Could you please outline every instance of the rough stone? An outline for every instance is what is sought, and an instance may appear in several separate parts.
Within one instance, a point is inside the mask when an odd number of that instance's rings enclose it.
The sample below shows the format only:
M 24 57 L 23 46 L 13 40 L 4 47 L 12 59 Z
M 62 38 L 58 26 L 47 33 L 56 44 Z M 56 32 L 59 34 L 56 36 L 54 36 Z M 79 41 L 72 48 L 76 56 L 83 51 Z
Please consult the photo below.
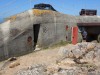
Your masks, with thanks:
M 98 49 L 95 53 L 95 60 L 100 61 L 100 49 Z
M 15 75 L 47 75 L 45 72 L 45 66 L 43 65 L 36 65 L 32 66 L 27 69 L 23 69 L 17 72 Z
M 88 74 L 86 75 L 96 75 L 96 72 L 88 72 Z
M 85 55 L 86 59 L 87 60 L 93 61 L 94 57 L 94 51 L 90 51 L 87 55 L 86 53 L 86 57 Z
M 98 70 L 97 75 L 100 75 L 100 71 L 99 72 Z
M 78 58 L 82 55 L 82 51 L 78 49 L 73 50 L 72 52 L 74 55 L 74 57 Z
M 58 65 L 54 64 L 51 65 L 47 67 L 47 71 L 48 73 L 52 73 L 53 74 L 58 72 L 60 68 L 59 67 Z
M 62 65 L 67 66 L 71 66 L 75 65 L 75 61 L 74 63 L 73 59 L 68 58 L 64 60 L 63 60 L 59 63 L 57 63 L 61 66 Z
M 62 57 L 69 57 L 70 52 L 71 51 L 63 47 L 62 46 L 58 52 L 58 56 L 59 55 Z
M 94 43 L 88 43 L 87 46 L 87 50 L 93 50 L 96 46 L 96 44 Z
M 81 42 L 83 43 L 79 43 L 75 45 L 78 46 L 79 49 L 83 49 L 81 48 L 85 49 L 86 48 L 88 43 L 86 42 Z

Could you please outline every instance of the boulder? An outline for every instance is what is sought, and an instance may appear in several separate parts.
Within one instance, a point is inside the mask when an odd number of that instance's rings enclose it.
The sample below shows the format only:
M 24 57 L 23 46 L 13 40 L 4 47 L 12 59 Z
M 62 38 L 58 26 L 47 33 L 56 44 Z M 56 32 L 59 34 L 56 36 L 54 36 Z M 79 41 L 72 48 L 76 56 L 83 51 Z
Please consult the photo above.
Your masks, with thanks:
M 79 43 L 75 45 L 78 46 L 79 49 L 83 48 L 84 50 L 86 48 L 88 43 L 86 42 L 81 42 L 83 43 Z
M 58 50 L 58 55 L 62 57 L 69 57 L 70 53 L 70 50 L 66 49 L 68 48 L 61 47 L 59 51 Z

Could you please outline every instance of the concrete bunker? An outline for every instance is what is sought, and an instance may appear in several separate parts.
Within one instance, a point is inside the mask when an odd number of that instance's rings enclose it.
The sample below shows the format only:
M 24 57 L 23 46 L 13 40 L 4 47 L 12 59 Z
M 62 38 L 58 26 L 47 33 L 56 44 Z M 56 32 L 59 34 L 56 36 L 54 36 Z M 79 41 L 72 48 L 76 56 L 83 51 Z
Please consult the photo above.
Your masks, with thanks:
M 70 15 L 62 14 L 53 10 L 41 9 L 33 9 L 26 11 L 22 13 L 15 15 L 14 18 L 10 19 L 9 21 L 2 24 L 1 24 L 0 28 L 2 29 L 0 35 L 5 35 L 2 37 L 0 37 L 1 39 L 0 55 L 0 59 L 4 59 L 5 55 L 6 55 L 4 51 L 6 49 L 2 46 L 4 45 L 2 39 L 5 39 L 6 34 L 4 29 L 7 24 L 8 29 L 7 33 L 11 34 L 11 35 L 7 41 L 7 45 L 8 49 L 7 48 L 8 53 L 8 57 L 19 56 L 31 52 L 35 49 L 36 45 L 39 45 L 39 47 L 47 47 L 60 42 L 60 41 L 71 42 L 72 42 L 72 36 L 73 38 L 72 32 L 72 28 L 75 27 L 77 29 L 77 23 L 79 23 L 78 26 L 81 30 L 81 28 L 85 28 L 88 31 L 90 27 L 90 29 L 94 28 L 94 27 L 97 27 L 96 30 L 100 30 L 99 25 L 100 27 L 100 18 L 95 16 L 91 17 L 87 16 L 74 16 Z M 77 34 L 76 39 L 80 41 L 82 40 L 81 35 L 77 30 Z M 90 36 L 92 36 L 95 38 L 97 38 L 98 41 L 100 41 L 100 31 L 96 31 L 99 32 L 98 36 L 96 35 L 97 37 L 94 37 L 94 35 L 94 34 Z M 88 39 L 90 35 L 91 34 L 88 34 Z M 94 24 L 97 21 L 98 24 Z M 92 22 L 95 22 L 93 23 L 93 27 L 92 26 Z M 45 6 L 42 7 L 45 8 Z M 94 25 L 98 25 L 96 26 L 94 26 Z M 92 31 L 94 32 L 94 29 Z

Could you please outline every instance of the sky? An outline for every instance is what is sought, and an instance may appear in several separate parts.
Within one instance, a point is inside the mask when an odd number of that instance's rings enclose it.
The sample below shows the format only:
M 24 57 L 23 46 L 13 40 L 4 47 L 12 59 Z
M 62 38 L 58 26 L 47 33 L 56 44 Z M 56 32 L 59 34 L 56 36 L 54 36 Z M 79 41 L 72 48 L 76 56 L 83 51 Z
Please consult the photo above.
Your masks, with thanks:
M 75 15 L 79 15 L 80 10 L 83 9 L 96 9 L 98 11 L 98 15 L 100 15 L 100 0 L 0 0 L 0 22 L 4 20 L 3 19 L 12 15 L 23 12 L 30 9 L 34 7 L 34 4 L 45 3 L 50 4 L 58 11 L 65 14 Z

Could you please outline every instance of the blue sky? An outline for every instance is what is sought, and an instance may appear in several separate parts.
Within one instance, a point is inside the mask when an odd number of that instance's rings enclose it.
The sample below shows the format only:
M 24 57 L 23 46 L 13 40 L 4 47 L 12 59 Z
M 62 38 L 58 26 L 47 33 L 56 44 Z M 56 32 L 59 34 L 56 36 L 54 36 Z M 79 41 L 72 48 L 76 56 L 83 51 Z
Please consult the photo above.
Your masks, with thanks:
M 98 11 L 98 15 L 100 15 L 100 0 L 0 0 L 0 20 L 1 20 L 6 17 L 19 13 L 34 7 L 34 4 L 43 3 L 51 4 L 57 11 L 67 14 L 75 15 L 79 15 L 79 11 L 83 8 L 88 9 L 97 9 Z M 32 1 L 31 3 L 30 5 L 30 1 Z

